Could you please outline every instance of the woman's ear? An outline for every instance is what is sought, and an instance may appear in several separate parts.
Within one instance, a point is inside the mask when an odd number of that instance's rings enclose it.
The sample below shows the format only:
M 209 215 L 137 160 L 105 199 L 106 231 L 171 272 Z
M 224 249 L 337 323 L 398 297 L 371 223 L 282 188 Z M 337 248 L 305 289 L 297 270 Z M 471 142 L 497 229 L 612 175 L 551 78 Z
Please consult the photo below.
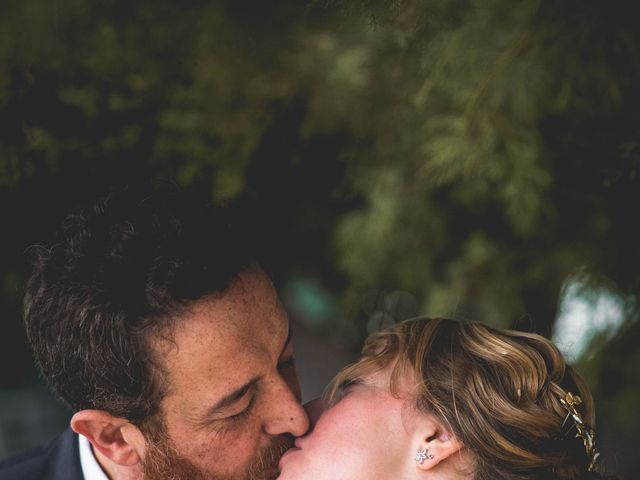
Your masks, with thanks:
M 144 454 L 145 444 L 144 437 L 139 429 L 125 419 L 112 416 L 108 412 L 100 410 L 82 410 L 73 415 L 70 423 L 72 429 L 77 433 L 86 437 L 96 451 L 116 464 L 123 466 L 133 466 L 139 463 Z
M 430 470 L 455 453 L 460 451 L 463 445 L 452 433 L 433 417 L 429 416 L 423 417 L 420 428 L 416 433 L 419 440 L 416 446 L 415 459 L 417 466 L 420 470 Z

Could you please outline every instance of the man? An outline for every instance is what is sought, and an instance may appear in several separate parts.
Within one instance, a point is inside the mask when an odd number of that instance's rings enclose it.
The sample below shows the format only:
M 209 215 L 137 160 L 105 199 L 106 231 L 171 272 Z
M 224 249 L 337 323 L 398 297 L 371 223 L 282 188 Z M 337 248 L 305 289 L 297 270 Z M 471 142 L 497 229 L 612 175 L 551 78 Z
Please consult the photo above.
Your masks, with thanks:
M 121 191 L 67 218 L 57 241 L 49 247 L 34 248 L 34 270 L 27 287 L 24 305 L 27 334 L 41 371 L 56 393 L 74 410 L 70 429 L 55 441 L 0 464 L 0 479 L 85 479 L 269 479 L 277 477 L 277 460 L 291 444 L 291 437 L 305 434 L 309 421 L 300 404 L 300 392 L 293 359 L 289 322 L 270 280 L 251 253 L 247 236 L 235 231 L 225 210 L 205 207 L 184 194 L 157 191 L 146 196 Z

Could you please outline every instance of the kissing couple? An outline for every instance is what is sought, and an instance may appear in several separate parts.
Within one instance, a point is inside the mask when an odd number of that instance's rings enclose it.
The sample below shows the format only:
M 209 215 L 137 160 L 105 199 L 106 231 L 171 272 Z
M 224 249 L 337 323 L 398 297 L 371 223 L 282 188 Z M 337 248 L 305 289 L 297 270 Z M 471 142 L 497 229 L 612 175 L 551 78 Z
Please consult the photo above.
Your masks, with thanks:
M 124 189 L 69 215 L 51 244 L 30 248 L 34 263 L 24 299 L 24 322 L 40 371 L 53 390 L 74 411 L 69 428 L 54 440 L 0 463 L 0 480 L 206 480 L 388 480 L 453 479 L 502 480 L 547 479 L 570 480 L 598 479 L 592 398 L 584 382 L 551 342 L 535 334 L 492 329 L 481 324 L 433 318 L 415 318 L 368 337 L 359 361 L 344 368 L 333 380 L 311 419 L 301 404 L 289 320 L 254 247 L 255 241 L 225 209 L 203 204 L 185 192 L 160 190 L 144 193 Z

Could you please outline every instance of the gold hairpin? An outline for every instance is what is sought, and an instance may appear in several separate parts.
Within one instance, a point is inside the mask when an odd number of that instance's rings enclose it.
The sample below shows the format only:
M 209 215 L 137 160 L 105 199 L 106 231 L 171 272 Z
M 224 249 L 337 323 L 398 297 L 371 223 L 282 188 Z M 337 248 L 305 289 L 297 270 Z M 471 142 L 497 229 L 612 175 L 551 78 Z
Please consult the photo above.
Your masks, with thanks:
M 582 399 L 578 395 L 574 395 L 570 392 L 567 392 L 564 398 L 560 397 L 560 402 L 567 411 L 567 416 L 563 424 L 571 417 L 576 427 L 576 438 L 581 438 L 585 448 L 587 456 L 590 457 L 590 462 L 587 470 L 591 472 L 596 469 L 596 463 L 599 456 L 600 455 L 595 446 L 595 431 L 586 425 L 576 407 L 582 403 Z

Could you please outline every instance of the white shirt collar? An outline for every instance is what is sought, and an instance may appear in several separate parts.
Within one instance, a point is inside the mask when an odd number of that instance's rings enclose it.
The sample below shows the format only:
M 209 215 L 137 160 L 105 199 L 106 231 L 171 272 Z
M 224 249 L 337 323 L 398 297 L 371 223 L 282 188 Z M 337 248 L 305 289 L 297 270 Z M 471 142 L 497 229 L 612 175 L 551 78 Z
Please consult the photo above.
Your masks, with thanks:
M 101 468 L 92 450 L 91 445 L 87 438 L 82 435 L 78 435 L 79 439 L 79 447 L 81 467 L 83 475 L 85 480 L 109 480 L 109 479 Z

